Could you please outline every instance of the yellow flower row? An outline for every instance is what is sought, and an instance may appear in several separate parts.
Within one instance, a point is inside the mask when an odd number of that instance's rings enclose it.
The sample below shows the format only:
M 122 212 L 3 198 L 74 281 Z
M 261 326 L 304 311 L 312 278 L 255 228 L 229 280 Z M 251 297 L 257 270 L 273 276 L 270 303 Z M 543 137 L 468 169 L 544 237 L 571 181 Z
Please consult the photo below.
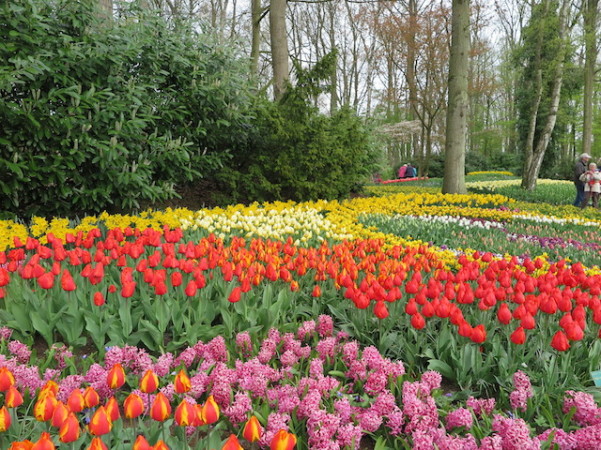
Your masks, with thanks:
M 507 171 L 472 171 L 467 174 L 468 176 L 477 175 L 501 175 L 514 176 L 513 172 Z
M 29 235 L 45 242 L 49 232 L 63 239 L 67 233 L 77 234 L 80 230 L 85 233 L 98 226 L 109 228 L 150 228 L 159 229 L 166 226 L 213 233 L 223 238 L 231 234 L 282 240 L 292 236 L 298 245 L 321 240 L 341 240 L 357 238 L 381 239 L 389 245 L 419 246 L 424 243 L 409 236 L 401 237 L 386 234 L 360 223 L 360 216 L 364 214 L 460 216 L 500 221 L 506 221 L 525 216 L 547 220 L 563 219 L 574 220 L 578 218 L 573 207 L 556 207 L 518 203 L 504 196 L 493 194 L 446 195 L 428 191 L 424 192 L 401 192 L 383 197 L 357 198 L 343 201 L 289 202 L 229 206 L 225 208 L 204 209 L 196 212 L 185 209 L 168 209 L 164 211 L 146 211 L 138 215 L 111 215 L 107 213 L 86 217 L 76 224 L 66 219 L 56 218 L 49 221 L 43 218 L 34 218 L 29 227 L 10 221 L 0 221 L 0 251 L 13 246 L 13 236 L 24 242 Z M 455 253 L 447 250 L 440 250 L 440 258 L 449 265 L 453 265 L 456 259 Z

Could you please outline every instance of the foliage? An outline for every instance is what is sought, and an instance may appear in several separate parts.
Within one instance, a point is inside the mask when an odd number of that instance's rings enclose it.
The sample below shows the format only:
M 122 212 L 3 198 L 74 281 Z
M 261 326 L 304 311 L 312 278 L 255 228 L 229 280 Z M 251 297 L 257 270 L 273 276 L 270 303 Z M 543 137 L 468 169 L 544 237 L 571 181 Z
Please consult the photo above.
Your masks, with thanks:
M 289 88 L 281 102 L 276 104 L 259 99 L 254 109 L 256 114 L 246 145 L 236 148 L 228 165 L 216 176 L 230 194 L 229 201 L 253 200 L 287 200 L 334 199 L 346 196 L 373 173 L 375 154 L 370 142 L 368 128 L 354 112 L 347 108 L 342 108 L 329 117 L 319 112 L 313 101 L 322 90 L 321 85 L 328 77 L 335 59 L 330 54 L 309 70 L 305 70 L 296 65 L 298 84 Z
M 137 17 L 113 23 L 100 23 L 92 2 L 18 0 L 0 5 L 0 20 L 3 24 L 0 45 L 0 113 L 3 125 L 0 141 L 0 210 L 18 212 L 22 216 L 96 212 L 108 207 L 129 209 L 137 207 L 140 200 L 160 200 L 174 195 L 174 182 L 192 179 L 218 166 L 239 136 L 245 81 L 228 49 L 212 43 L 209 36 L 181 23 L 174 30 L 164 18 Z

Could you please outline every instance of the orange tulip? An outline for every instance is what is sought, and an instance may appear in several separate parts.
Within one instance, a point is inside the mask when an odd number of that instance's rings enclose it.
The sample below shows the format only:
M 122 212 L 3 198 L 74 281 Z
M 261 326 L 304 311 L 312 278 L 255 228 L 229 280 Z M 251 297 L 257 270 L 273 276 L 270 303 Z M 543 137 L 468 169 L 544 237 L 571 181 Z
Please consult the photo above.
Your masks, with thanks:
M 233 434 L 230 435 L 230 436 L 224 444 L 221 450 L 243 450 L 243 448 L 240 444 L 238 438 Z
M 212 424 L 218 421 L 220 415 L 220 411 L 219 407 L 215 401 L 213 395 L 211 395 L 204 404 L 202 408 L 202 417 L 204 424 Z
M 40 396 L 34 406 L 34 416 L 38 421 L 43 422 L 47 421 L 51 419 L 53 415 L 54 409 L 58 401 L 53 394 L 49 393 Z
M 184 399 L 178 406 L 175 411 L 175 419 L 176 423 L 180 426 L 189 426 L 193 425 L 196 419 L 196 411 L 193 405 Z
M 60 428 L 69 415 L 69 411 L 67 407 L 63 402 L 57 401 L 56 405 L 55 405 L 51 420 L 51 424 L 53 427 Z
M 8 390 L 9 388 L 15 384 L 15 379 L 12 373 L 8 368 L 4 367 L 0 367 L 0 392 L 4 392 Z
M 0 432 L 4 432 L 10 428 L 11 424 L 11 417 L 9 412 L 6 406 L 3 406 L 0 410 Z
M 191 389 L 191 382 L 184 370 L 180 370 L 176 376 L 174 382 L 175 393 L 181 394 L 187 392 Z
M 152 450 L 170 450 L 169 448 L 163 440 L 159 440 L 152 448 L 154 449 Z
M 291 450 L 295 447 L 297 440 L 296 436 L 294 434 L 290 433 L 283 429 L 280 429 L 275 435 L 272 440 L 270 444 L 270 450 Z
M 10 450 L 31 450 L 34 444 L 30 441 L 29 440 L 25 440 L 23 441 L 13 442 L 9 448 L 7 449 Z
M 87 448 L 87 450 L 108 450 L 108 448 L 106 444 L 99 437 L 95 437 Z
M 117 421 L 120 417 L 120 413 L 118 404 L 115 398 L 116 397 L 110 397 L 106 403 L 105 408 L 112 422 Z
M 69 396 L 67 400 L 67 405 L 72 412 L 76 413 L 80 412 L 84 410 L 86 406 L 85 401 L 83 394 L 80 389 L 74 389 Z
M 59 385 L 55 382 L 51 380 L 50 380 L 46 382 L 46 383 L 42 388 L 39 394 L 38 393 L 38 398 L 45 394 L 50 393 L 54 396 L 55 396 L 55 398 L 58 393 L 59 389 Z
M 171 406 L 169 401 L 165 395 L 160 391 L 156 396 L 151 406 L 151 410 L 150 414 L 153 420 L 162 422 L 168 418 L 171 414 Z
M 204 418 L 203 420 L 202 413 L 202 405 L 198 404 L 194 404 L 195 414 L 195 419 L 193 425 L 197 427 L 199 427 L 205 425 Z
M 134 443 L 132 450 L 152 450 L 152 446 L 151 446 L 143 435 L 138 435 Z
M 100 403 L 100 399 L 99 395 L 96 391 L 95 389 L 90 386 L 88 386 L 84 391 L 83 395 L 86 407 L 87 408 L 92 408 L 96 406 Z
M 107 382 L 108 386 L 112 389 L 117 389 L 123 386 L 125 382 L 125 373 L 122 365 L 117 363 L 110 370 L 107 375 Z
M 31 450 L 55 450 L 55 446 L 50 438 L 50 434 L 47 432 L 43 432 L 40 438 L 36 443 L 35 442 L 31 448 Z
M 126 418 L 131 419 L 136 418 L 141 415 L 144 411 L 144 403 L 142 399 L 135 393 L 131 393 L 124 401 L 124 414 Z
M 15 408 L 23 404 L 23 398 L 20 392 L 12 385 L 6 392 L 5 397 L 5 406 L 9 408 Z
M 80 427 L 79 422 L 73 413 L 71 412 L 61 426 L 59 430 L 59 437 L 60 441 L 64 443 L 68 443 L 73 442 L 79 439 L 80 433 Z
M 153 371 L 149 369 L 145 373 L 140 381 L 139 385 L 140 389 L 143 393 L 152 393 L 156 391 L 158 387 L 159 383 L 158 377 Z
M 104 406 L 100 406 L 96 411 L 92 417 L 90 422 L 88 426 L 90 433 L 95 436 L 98 436 L 106 434 L 110 432 L 112 428 L 112 423 L 110 417 L 107 412 Z
M 253 415 L 246 423 L 243 430 L 243 436 L 247 441 L 252 442 L 258 441 L 263 433 L 263 429 L 259 422 L 257 418 Z

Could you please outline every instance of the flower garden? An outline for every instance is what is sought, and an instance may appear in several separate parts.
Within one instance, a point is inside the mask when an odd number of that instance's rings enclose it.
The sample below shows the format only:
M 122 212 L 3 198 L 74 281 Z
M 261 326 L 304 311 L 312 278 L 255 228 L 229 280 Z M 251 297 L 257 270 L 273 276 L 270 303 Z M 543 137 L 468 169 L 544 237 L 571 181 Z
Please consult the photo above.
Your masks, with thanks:
M 0 448 L 14 449 L 324 449 L 601 449 L 601 410 L 591 373 L 601 369 L 601 214 L 595 210 L 521 202 L 502 194 L 502 186 L 476 185 L 471 195 L 441 195 L 434 187 L 372 186 L 370 197 L 330 202 L 256 204 L 196 211 L 182 209 L 147 212 L 134 216 L 104 214 L 79 220 L 33 218 L 30 224 L 0 221 Z

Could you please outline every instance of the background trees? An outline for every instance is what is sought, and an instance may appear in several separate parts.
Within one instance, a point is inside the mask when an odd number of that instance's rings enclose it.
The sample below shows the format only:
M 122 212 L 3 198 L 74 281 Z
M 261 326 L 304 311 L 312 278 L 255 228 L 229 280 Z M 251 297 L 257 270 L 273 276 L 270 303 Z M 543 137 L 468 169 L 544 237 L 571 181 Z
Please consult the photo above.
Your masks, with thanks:
M 274 120 L 267 128 L 280 137 L 280 121 L 290 121 L 298 113 L 331 120 L 330 131 L 340 110 L 353 111 L 373 133 L 363 155 L 370 154 L 375 138 L 380 152 L 368 163 L 361 156 L 362 172 L 376 171 L 391 178 L 400 164 L 412 161 L 422 175 L 443 176 L 445 139 L 449 131 L 447 106 L 452 1 L 404 0 L 386 2 L 246 0 L 87 0 L 78 6 L 89 11 L 83 21 L 99 20 L 84 30 L 74 20 L 46 11 L 56 0 L 20 0 L 12 4 L 35 5 L 47 19 L 69 22 L 67 38 L 91 46 L 85 55 L 75 55 L 79 49 L 48 40 L 46 49 L 33 50 L 5 26 L 2 31 L 4 61 L 10 62 L 2 72 L 2 109 L 12 127 L 17 126 L 16 110 L 27 106 L 33 93 L 57 83 L 40 67 L 43 76 L 22 74 L 33 66 L 21 62 L 30 57 L 45 64 L 46 57 L 64 57 L 67 62 L 52 70 L 67 77 L 57 85 L 66 90 L 82 84 L 81 96 L 90 85 L 99 86 L 100 79 L 87 80 L 80 61 L 96 57 L 102 45 L 126 53 L 120 64 L 101 54 L 103 83 L 108 91 L 136 97 L 122 104 L 140 104 L 130 125 L 143 130 L 129 136 L 147 136 L 140 144 L 127 143 L 129 157 L 143 155 L 147 147 L 161 140 L 161 146 L 175 145 L 185 167 L 174 180 L 175 169 L 150 170 L 158 185 L 129 198 L 123 205 L 134 205 L 142 198 L 157 198 L 172 191 L 172 183 L 205 175 L 221 181 L 225 172 L 245 178 L 248 171 L 235 161 L 248 148 L 271 140 L 252 137 L 253 120 Z M 534 188 L 537 176 L 569 177 L 575 156 L 583 151 L 599 156 L 599 104 L 597 72 L 598 0 L 473 0 L 470 4 L 470 49 L 467 67 L 467 128 L 465 170 L 496 169 L 521 173 L 524 188 Z M 282 187 L 273 170 L 263 196 L 298 195 L 304 189 Z M 287 91 L 298 87 L 303 94 L 294 114 L 284 105 Z M 5 173 L 14 174 L 21 159 L 5 153 Z M 72 146 L 72 141 L 59 142 L 56 130 L 65 130 L 63 124 L 52 132 L 39 132 L 58 141 L 49 147 Z M 325 59 L 329 71 L 307 81 L 305 77 Z M 32 142 L 13 144 L 11 140 L 2 151 L 22 153 Z M 120 141 L 114 125 L 105 124 L 105 142 Z M 316 157 L 326 159 L 337 152 L 325 145 Z M 63 111 L 63 105 L 52 100 L 44 113 Z M 4 189 L 13 192 L 10 177 L 3 179 Z M 320 121 L 298 121 L 299 129 L 306 125 Z M 356 174 L 355 168 L 346 167 L 340 172 Z M 113 193 L 94 194 L 112 200 Z M 274 105 L 263 105 L 264 99 L 276 100 Z M 304 183 L 302 175 L 290 178 Z M 12 6 L 3 4 L 6 15 Z M 59 120 L 53 115 L 48 125 Z M 289 129 L 286 138 L 298 130 Z

